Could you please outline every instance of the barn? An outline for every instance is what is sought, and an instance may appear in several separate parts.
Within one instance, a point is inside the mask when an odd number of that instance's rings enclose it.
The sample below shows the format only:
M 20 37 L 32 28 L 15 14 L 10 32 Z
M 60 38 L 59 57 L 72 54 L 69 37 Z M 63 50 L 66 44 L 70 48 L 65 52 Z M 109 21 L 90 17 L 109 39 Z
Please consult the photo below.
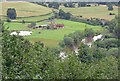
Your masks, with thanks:
M 56 27 L 59 28 L 64 28 L 64 24 L 56 24 Z
M 42 25 L 37 25 L 32 28 L 34 29 L 38 29 L 47 28 L 49 26 L 46 24 Z

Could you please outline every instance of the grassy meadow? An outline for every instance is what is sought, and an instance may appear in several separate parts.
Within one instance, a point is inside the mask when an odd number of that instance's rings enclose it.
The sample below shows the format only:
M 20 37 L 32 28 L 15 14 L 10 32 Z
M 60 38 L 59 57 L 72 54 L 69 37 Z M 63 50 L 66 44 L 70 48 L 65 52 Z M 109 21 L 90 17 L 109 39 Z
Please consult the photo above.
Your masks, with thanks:
M 49 13 L 50 13 L 53 11 L 49 8 L 48 8 L 35 4 L 28 2 L 24 2 L 20 1 L 22 2 L 0 2 L 0 6 L 3 6 L 1 7 L 0 7 L 0 11 L 3 13 L 0 13 L 0 15 L 2 15 L 6 16 L 6 12 L 8 8 L 15 8 L 17 12 L 17 17 L 24 17 L 37 16 Z
M 52 10 L 52 9 L 39 5 L 28 2 L 24 2 L 22 1 L 20 2 L 0 2 L 0 6 L 3 6 L 1 7 L 0 8 L 0 18 L 2 18 L 2 20 L 6 20 L 7 19 L 6 15 L 7 13 L 7 9 L 10 8 L 15 8 L 16 9 L 17 17 L 15 20 L 12 21 L 17 21 L 21 22 L 23 20 L 27 22 L 34 22 L 50 18 L 52 15 L 53 17 Z
M 115 13 L 117 16 L 118 12 L 118 7 L 116 6 L 114 6 L 114 10 L 112 11 L 108 11 L 107 6 L 103 5 L 99 5 L 101 6 L 96 6 L 86 7 L 72 8 L 68 8 L 61 6 L 61 10 L 62 9 L 66 12 L 70 12 L 72 15 L 77 16 L 83 16 L 85 18 L 92 18 L 90 17 L 95 18 L 99 18 L 109 20 L 113 19 L 115 16 L 116 15 L 109 15 L 110 12 Z
M 23 21 L 21 20 L 28 21 L 32 22 L 30 21 L 34 22 L 46 19 L 50 18 L 50 17 L 54 15 L 51 13 L 48 14 L 40 16 L 30 17 L 21 18 L 17 18 L 16 21 Z
M 67 20 L 62 20 L 58 19 L 60 20 L 55 20 L 56 23 L 64 24 L 65 26 L 65 28 L 61 28 L 56 30 L 49 30 L 43 29 L 45 30 L 37 29 L 31 29 L 27 27 L 28 23 L 23 24 L 21 23 L 6 23 L 9 28 L 9 30 L 31 30 L 33 32 L 31 36 L 27 36 L 24 38 L 28 39 L 33 43 L 37 41 L 43 41 L 41 42 L 45 43 L 46 46 L 54 47 L 57 46 L 58 43 L 62 40 L 63 40 L 64 35 L 66 35 L 70 33 L 72 33 L 76 31 L 84 31 L 85 28 L 91 28 L 96 31 L 98 32 L 102 32 L 103 28 L 99 26 L 94 26 L 83 23 L 76 22 Z M 40 23 L 36 23 L 39 24 L 43 24 L 46 22 L 38 22 Z M 41 32 L 40 34 L 38 33 Z

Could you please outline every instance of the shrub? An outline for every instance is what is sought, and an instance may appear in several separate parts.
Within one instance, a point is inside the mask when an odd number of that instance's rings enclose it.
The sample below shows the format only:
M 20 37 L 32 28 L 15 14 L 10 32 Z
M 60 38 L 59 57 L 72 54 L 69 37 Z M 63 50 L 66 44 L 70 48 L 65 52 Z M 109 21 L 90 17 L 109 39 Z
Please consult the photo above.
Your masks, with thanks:
M 7 22 L 11 22 L 12 21 L 8 18 L 7 17 Z
M 113 10 L 113 6 L 112 5 L 108 5 L 108 10 Z
M 32 23 L 27 26 L 30 28 L 36 26 L 36 23 L 32 22 Z
M 109 15 L 116 15 L 113 13 L 109 13 Z

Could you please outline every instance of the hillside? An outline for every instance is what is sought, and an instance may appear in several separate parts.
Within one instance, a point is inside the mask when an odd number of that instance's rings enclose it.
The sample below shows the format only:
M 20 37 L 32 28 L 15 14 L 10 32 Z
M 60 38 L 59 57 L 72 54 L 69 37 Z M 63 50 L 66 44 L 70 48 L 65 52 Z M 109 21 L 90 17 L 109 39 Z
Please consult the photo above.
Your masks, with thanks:
M 27 2 L 26 2 L 20 1 L 22 2 L 0 2 L 0 6 L 3 6 L 1 7 L 0 8 L 0 12 L 3 12 L 1 13 L 0 14 L 1 15 L 6 15 L 6 12 L 8 8 L 15 8 L 17 12 L 17 17 L 23 17 L 36 16 L 42 15 L 52 12 L 52 10 L 48 8 L 35 4 Z
M 61 9 L 62 9 L 66 12 L 70 12 L 72 15 L 77 16 L 81 16 L 85 18 L 92 18 L 90 17 L 95 18 L 93 17 L 97 18 L 101 18 L 103 19 L 110 20 L 112 19 L 116 16 L 114 15 L 109 15 L 110 12 L 115 13 L 117 16 L 118 11 L 118 7 L 116 6 L 114 6 L 114 10 L 112 11 L 108 11 L 107 6 L 99 5 L 101 6 L 95 6 L 87 7 L 73 8 L 66 8 L 62 6 Z
M 55 30 L 47 30 L 35 29 L 31 29 L 27 27 L 28 23 L 23 24 L 21 23 L 8 23 L 7 25 L 9 26 L 9 30 L 31 30 L 33 32 L 31 36 L 26 36 L 25 38 L 30 40 L 32 42 L 41 41 L 47 46 L 53 47 L 54 46 L 58 46 L 58 43 L 63 39 L 64 35 L 67 35 L 76 31 L 84 31 L 85 28 L 91 28 L 95 31 L 97 32 L 101 32 L 105 29 L 100 26 L 94 26 L 83 23 L 76 22 L 67 20 L 57 20 L 54 22 L 64 24 L 65 26 L 65 28 L 63 28 Z M 38 23 L 37 24 L 37 25 L 44 24 L 48 22 L 40 22 Z M 38 33 L 41 32 L 40 34 Z

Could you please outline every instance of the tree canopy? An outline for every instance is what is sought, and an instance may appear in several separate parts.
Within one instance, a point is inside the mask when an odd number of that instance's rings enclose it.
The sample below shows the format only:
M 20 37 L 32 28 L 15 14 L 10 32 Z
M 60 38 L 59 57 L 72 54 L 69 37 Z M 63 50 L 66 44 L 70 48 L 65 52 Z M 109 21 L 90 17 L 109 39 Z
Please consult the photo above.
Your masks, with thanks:
M 7 17 L 11 19 L 16 19 L 17 15 L 15 8 L 8 8 L 7 13 Z

